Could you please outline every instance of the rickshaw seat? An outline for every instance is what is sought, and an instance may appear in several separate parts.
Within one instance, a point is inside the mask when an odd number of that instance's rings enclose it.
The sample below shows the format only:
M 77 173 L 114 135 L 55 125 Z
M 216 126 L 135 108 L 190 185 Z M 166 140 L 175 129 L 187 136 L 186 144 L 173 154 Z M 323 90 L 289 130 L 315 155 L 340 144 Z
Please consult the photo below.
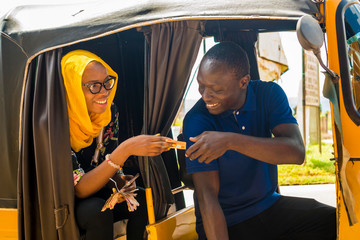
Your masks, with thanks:
M 114 222 L 114 232 L 113 239 L 116 240 L 126 240 L 126 229 L 128 220 L 127 219 L 123 219 L 116 222 Z M 85 233 L 83 232 L 81 232 L 80 240 L 85 240 Z
M 188 174 L 187 175 L 186 167 L 186 163 L 185 150 L 177 149 L 177 155 L 179 166 L 179 171 L 180 179 L 184 184 L 184 185 L 190 189 L 194 189 L 194 185 L 192 180 L 192 176 Z M 184 141 L 184 138 L 182 133 L 180 133 L 177 138 L 180 141 Z

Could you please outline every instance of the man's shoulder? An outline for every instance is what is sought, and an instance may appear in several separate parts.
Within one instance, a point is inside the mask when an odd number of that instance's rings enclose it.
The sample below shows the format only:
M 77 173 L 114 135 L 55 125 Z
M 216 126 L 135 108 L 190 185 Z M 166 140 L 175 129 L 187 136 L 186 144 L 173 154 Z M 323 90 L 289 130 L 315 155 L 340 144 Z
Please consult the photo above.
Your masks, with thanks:
M 183 130 L 184 134 L 188 133 L 191 135 L 195 134 L 196 135 L 197 135 L 204 131 L 213 130 L 215 129 L 214 119 L 213 115 L 209 113 L 203 100 L 201 99 L 187 112 L 183 121 Z
M 274 88 L 282 88 L 276 83 L 271 81 L 271 82 L 259 80 L 252 80 L 249 82 L 249 86 L 256 91 L 268 91 Z
M 270 82 L 259 80 L 251 80 L 249 84 L 249 89 L 251 89 L 257 99 L 263 99 L 264 101 L 268 101 L 267 97 L 268 98 L 278 97 L 281 96 L 285 96 L 285 92 L 283 90 L 280 85 L 279 85 L 275 82 Z
M 207 118 L 211 116 L 211 115 L 208 111 L 206 107 L 205 102 L 201 99 L 199 99 L 191 109 L 186 113 L 185 118 L 186 119 L 188 119 L 194 117 L 203 118 Z

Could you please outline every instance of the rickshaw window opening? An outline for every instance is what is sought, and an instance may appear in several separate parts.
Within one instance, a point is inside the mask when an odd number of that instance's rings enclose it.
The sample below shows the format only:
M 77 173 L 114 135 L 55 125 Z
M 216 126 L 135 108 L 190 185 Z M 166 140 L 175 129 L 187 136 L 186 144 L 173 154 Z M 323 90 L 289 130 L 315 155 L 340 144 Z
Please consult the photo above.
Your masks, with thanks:
M 185 93 L 183 99 L 186 99 L 188 93 L 195 77 L 197 74 L 197 73 L 199 66 L 197 66 L 193 75 L 191 79 L 191 80 L 188 85 Z
M 339 62 L 342 90 L 343 99 L 346 112 L 352 121 L 358 126 L 360 125 L 360 115 L 359 111 L 360 101 L 360 93 L 358 84 L 352 79 L 355 79 L 360 70 L 360 58 L 358 53 L 360 46 L 360 40 L 357 33 L 359 33 L 360 29 L 358 26 L 358 22 L 360 18 L 360 6 L 357 1 L 352 2 L 342 1 L 339 6 L 336 12 L 336 28 L 338 33 L 343 33 L 337 35 L 337 40 L 339 51 Z

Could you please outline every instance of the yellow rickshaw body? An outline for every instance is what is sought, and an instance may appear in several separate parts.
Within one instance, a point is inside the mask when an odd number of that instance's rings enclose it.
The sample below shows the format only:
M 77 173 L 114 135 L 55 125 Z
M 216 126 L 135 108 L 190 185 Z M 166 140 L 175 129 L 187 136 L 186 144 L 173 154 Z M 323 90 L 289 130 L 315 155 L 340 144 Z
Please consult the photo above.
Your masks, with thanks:
M 336 131 L 336 126 L 334 118 L 334 106 L 331 107 L 332 113 L 334 152 L 335 159 L 340 158 L 339 154 L 343 152 L 343 147 L 349 152 L 350 160 L 346 167 L 346 177 L 355 201 L 355 215 L 360 221 L 360 160 L 360 149 L 359 144 L 360 128 L 347 113 L 347 103 L 344 99 L 340 56 L 346 54 L 343 49 L 339 48 L 339 34 L 343 35 L 338 26 L 339 6 L 355 4 L 359 4 L 358 1 L 327 0 L 317 4 L 318 11 L 312 12 L 302 12 L 298 9 L 287 15 L 268 15 L 261 11 L 257 13 L 254 5 L 242 3 L 238 1 L 225 0 L 227 6 L 236 5 L 233 9 L 229 8 L 221 10 L 220 3 L 213 3 L 215 7 L 207 6 L 191 9 L 189 14 L 183 14 L 180 2 L 173 7 L 170 2 L 160 1 L 146 1 L 148 9 L 140 9 L 141 5 L 137 5 L 139 10 L 132 23 L 116 26 L 108 31 L 102 32 L 94 27 L 94 34 L 85 34 L 83 39 L 70 38 L 62 42 L 62 34 L 66 35 L 66 31 L 60 31 L 56 44 L 52 45 L 49 37 L 43 48 L 37 46 L 29 50 L 29 46 L 21 46 L 23 34 L 21 31 L 14 39 L 12 30 L 16 32 L 17 28 L 11 29 L 7 32 L 0 29 L 4 40 L 9 40 L 23 52 L 24 58 L 21 79 L 18 84 L 20 89 L 17 93 L 22 94 L 29 63 L 40 54 L 53 49 L 60 48 L 92 40 L 113 34 L 129 30 L 140 29 L 144 32 L 153 25 L 163 23 L 170 23 L 176 21 L 198 21 L 207 22 L 209 27 L 204 31 L 204 37 L 216 35 L 222 35 L 216 32 L 234 26 L 244 31 L 254 30 L 258 32 L 284 31 L 295 30 L 296 21 L 303 15 L 310 15 L 326 26 L 328 67 L 340 76 L 338 96 L 342 131 Z M 196 239 L 194 206 L 189 206 L 174 212 L 159 220 L 155 220 L 154 213 L 152 207 L 153 201 L 150 195 L 148 204 L 150 224 L 146 227 L 148 234 L 148 239 L 152 240 L 187 239 Z M 336 177 L 337 229 L 339 240 L 359 239 L 360 233 L 360 223 L 350 224 L 341 186 L 339 175 L 340 167 L 337 160 L 335 161 Z M 7 198 L 0 195 L 0 240 L 13 240 L 18 239 L 18 212 L 16 206 L 16 190 L 13 186 L 10 195 L 12 199 L 11 203 L 2 204 L 1 200 Z M 19 101 L 17 122 L 20 126 L 15 135 L 19 136 L 16 143 L 12 143 L 6 160 L 11 158 L 18 162 L 19 149 L 13 146 L 22 141 L 20 135 L 22 124 L 20 119 L 23 102 Z M 160 7 L 165 5 L 169 9 L 174 11 L 165 16 Z M 10 21 L 4 16 L 1 21 L 4 26 Z M 152 11 L 156 12 L 156 7 L 161 10 L 159 14 L 152 16 Z M 8 126 L 0 122 L 0 132 Z M 21 7 L 15 10 L 15 17 L 17 12 L 21 12 Z M 185 1 L 197 6 L 195 1 Z M 277 9 L 283 14 L 287 9 Z M 37 34 L 36 30 L 30 28 L 24 30 L 33 31 Z M 0 110 L 4 109 L 1 101 L 0 101 Z M 124 236 L 116 238 L 120 240 L 124 240 Z M 262 29 L 264 23 L 269 24 Z M 316 6 L 313 2 L 309 1 L 311 5 Z M 143 17 L 150 13 L 149 18 Z M 87 22 L 84 27 L 90 27 Z M 263 1 L 265 5 L 270 1 Z M 124 12 L 125 20 L 127 8 Z M 270 21 L 275 21 L 272 26 Z M 13 135 L 8 141 L 13 140 Z M 151 190 L 146 193 L 151 195 Z M 220 9 L 214 13 L 214 9 Z M 23 95 L 18 98 L 22 99 Z
M 336 30 L 336 15 L 341 1 L 337 0 L 338 1 L 326 1 L 325 12 L 325 20 L 328 48 L 329 68 L 338 73 L 340 73 L 340 64 L 339 55 L 344 53 L 339 53 L 338 40 L 338 34 L 344 34 Z M 342 82 L 341 76 L 340 75 L 339 94 L 339 101 L 340 115 L 342 130 L 343 145 L 350 155 L 350 159 L 355 159 L 360 157 L 360 150 L 358 141 L 360 134 L 360 127 L 355 124 L 351 119 L 348 114 L 345 107 Z M 350 226 L 342 192 L 342 188 L 340 187 L 339 170 L 339 165 L 337 161 L 335 161 L 336 177 L 336 190 L 338 239 L 340 240 L 357 239 L 360 235 L 360 223 L 357 223 L 352 226 Z M 355 200 L 355 212 L 358 220 L 360 217 L 360 161 L 349 161 L 346 167 L 346 172 L 347 180 Z M 338 145 L 340 137 L 335 131 L 334 117 L 333 120 L 333 135 L 335 159 L 339 158 L 339 150 L 340 146 Z M 334 116 L 334 110 L 332 106 L 332 116 Z

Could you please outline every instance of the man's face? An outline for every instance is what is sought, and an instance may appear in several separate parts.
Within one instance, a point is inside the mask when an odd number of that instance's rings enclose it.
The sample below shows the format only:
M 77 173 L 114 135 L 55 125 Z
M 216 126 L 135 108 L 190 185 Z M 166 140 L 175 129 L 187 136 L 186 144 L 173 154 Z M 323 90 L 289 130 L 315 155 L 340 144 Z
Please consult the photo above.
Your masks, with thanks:
M 112 90 L 106 90 L 102 85 L 101 91 L 96 94 L 91 93 L 88 87 L 83 86 L 83 91 L 86 101 L 87 108 L 89 113 L 93 113 L 100 114 L 106 111 L 107 102 L 109 95 Z M 108 74 L 107 70 L 104 66 L 97 62 L 93 61 L 88 64 L 85 69 L 82 78 L 82 83 L 85 84 L 93 83 L 97 82 L 102 83 L 108 78 Z
M 244 104 L 246 96 L 246 91 L 247 83 L 245 87 L 243 83 L 243 78 L 239 79 L 238 78 L 235 73 L 224 64 L 215 60 L 210 60 L 204 59 L 200 66 L 198 75 L 197 79 L 199 84 L 199 91 L 205 103 L 208 110 L 211 114 L 217 115 L 222 113 L 228 110 L 236 110 L 240 108 Z

